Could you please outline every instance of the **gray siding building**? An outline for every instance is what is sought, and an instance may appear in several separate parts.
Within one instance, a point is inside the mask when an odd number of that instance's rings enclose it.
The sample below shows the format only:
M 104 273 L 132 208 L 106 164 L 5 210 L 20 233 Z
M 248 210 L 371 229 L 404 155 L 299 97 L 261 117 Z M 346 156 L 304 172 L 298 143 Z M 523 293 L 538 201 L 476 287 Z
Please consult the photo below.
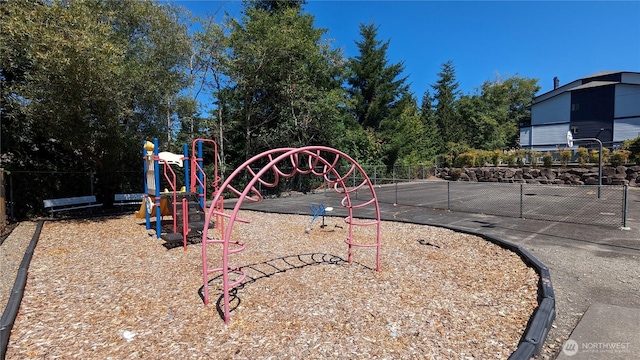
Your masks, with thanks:
M 520 148 L 542 151 L 551 151 L 566 148 L 567 131 L 572 131 L 574 139 L 583 138 L 599 138 L 605 147 L 613 148 L 618 146 L 625 140 L 640 137 L 640 72 L 602 72 L 559 86 L 557 78 L 554 79 L 554 89 L 534 98 L 531 110 L 531 122 L 520 125 Z M 584 142 L 575 144 L 585 146 Z

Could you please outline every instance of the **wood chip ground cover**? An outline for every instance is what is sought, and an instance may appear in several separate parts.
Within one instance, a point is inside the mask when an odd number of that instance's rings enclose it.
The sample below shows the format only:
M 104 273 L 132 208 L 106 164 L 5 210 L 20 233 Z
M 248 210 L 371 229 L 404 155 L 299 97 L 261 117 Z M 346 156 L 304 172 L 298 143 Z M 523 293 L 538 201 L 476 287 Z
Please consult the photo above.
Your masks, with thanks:
M 180 247 L 167 250 L 161 240 L 149 235 L 142 221 L 131 215 L 115 218 L 45 222 L 30 268 L 25 294 L 11 335 L 7 359 L 46 358 L 88 358 L 117 359 L 140 358 L 222 359 L 322 359 L 333 358 L 388 359 L 473 359 L 506 358 L 514 351 L 536 306 L 538 275 L 516 255 L 478 237 L 430 226 L 383 221 L 381 271 L 375 272 L 375 250 L 368 248 L 354 248 L 354 263 L 347 264 L 347 225 L 340 218 L 325 218 L 327 226 L 322 229 L 318 218 L 307 235 L 304 230 L 311 217 L 243 211 L 240 215 L 251 223 L 235 225 L 233 238 L 247 243 L 244 251 L 231 255 L 231 266 L 242 267 L 249 276 L 234 294 L 230 324 L 223 323 L 215 304 L 221 294 L 219 281 L 213 277 L 209 287 L 213 302 L 206 307 L 201 299 L 202 275 L 201 244 L 190 244 L 186 252 Z M 354 235 L 359 242 L 374 242 L 375 227 L 360 227 Z M 209 245 L 209 267 L 220 265 L 220 252 Z

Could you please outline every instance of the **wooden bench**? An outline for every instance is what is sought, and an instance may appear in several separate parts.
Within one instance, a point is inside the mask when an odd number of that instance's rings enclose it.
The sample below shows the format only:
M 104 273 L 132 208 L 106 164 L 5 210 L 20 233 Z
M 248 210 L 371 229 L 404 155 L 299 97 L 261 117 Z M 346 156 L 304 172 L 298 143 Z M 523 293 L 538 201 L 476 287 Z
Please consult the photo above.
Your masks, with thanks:
M 44 208 L 50 211 L 52 218 L 55 212 L 76 210 L 83 209 L 91 209 L 96 207 L 100 207 L 103 205 L 100 203 L 96 203 L 96 197 L 92 195 L 93 196 L 86 196 L 43 200 Z
M 120 206 L 121 212 L 125 206 L 130 206 L 137 205 L 139 206 L 142 202 L 143 198 L 145 194 L 143 193 L 129 193 L 125 194 L 114 194 L 114 205 Z

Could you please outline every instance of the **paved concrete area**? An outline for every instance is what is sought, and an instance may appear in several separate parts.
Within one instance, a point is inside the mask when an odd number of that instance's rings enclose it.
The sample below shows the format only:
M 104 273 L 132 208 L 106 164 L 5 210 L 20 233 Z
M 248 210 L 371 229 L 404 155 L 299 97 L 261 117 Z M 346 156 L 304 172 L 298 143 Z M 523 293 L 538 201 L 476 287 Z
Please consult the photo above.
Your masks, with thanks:
M 396 205 L 387 199 L 394 198 L 396 186 L 376 186 L 378 197 L 385 200 L 380 202 L 381 217 L 385 220 L 413 222 L 437 226 L 452 227 L 494 236 L 522 246 L 550 269 L 556 299 L 557 317 L 545 343 L 544 349 L 536 359 L 640 359 L 640 189 L 629 188 L 627 230 L 614 227 L 521 219 L 522 218 L 436 210 L 419 204 L 428 204 L 428 194 L 403 194 L 402 201 Z M 264 211 L 312 215 L 309 205 L 319 203 L 333 207 L 335 216 L 347 216 L 340 204 L 341 196 L 331 191 L 320 193 L 268 199 L 258 203 L 244 203 L 242 208 Z M 572 340 L 576 342 L 578 348 L 576 353 L 571 353 Z M 620 347 L 616 352 L 604 351 L 606 347 Z M 568 205 L 566 211 L 572 211 Z
M 640 309 L 596 303 L 591 305 L 572 333 L 569 339 L 563 346 L 557 360 L 575 360 L 598 359 L 623 360 L 640 358 Z

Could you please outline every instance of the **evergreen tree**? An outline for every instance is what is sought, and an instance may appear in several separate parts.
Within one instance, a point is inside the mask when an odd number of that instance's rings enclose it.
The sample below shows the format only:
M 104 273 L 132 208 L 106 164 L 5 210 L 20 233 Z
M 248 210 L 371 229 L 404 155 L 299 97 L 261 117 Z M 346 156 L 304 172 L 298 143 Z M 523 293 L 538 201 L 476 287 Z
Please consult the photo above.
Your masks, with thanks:
M 272 13 L 282 11 L 282 10 L 292 8 L 298 11 L 302 10 L 301 9 L 302 5 L 306 4 L 306 0 L 248 0 L 249 6 L 257 9 L 267 11 Z
M 366 25 L 360 24 L 360 34 L 363 40 L 355 42 L 359 50 L 359 55 L 354 58 L 349 59 L 348 66 L 350 70 L 350 74 L 348 78 L 349 94 L 354 103 L 354 116 L 362 126 L 377 129 L 382 121 L 390 117 L 399 115 L 403 110 L 402 100 L 408 92 L 408 87 L 405 83 L 406 77 L 398 78 L 404 69 L 404 63 L 389 64 L 386 55 L 389 44 L 389 39 L 385 42 L 376 39 L 378 28 L 373 24 Z
M 438 74 L 439 79 L 432 87 L 435 93 L 434 98 L 436 102 L 435 109 L 435 119 L 441 134 L 444 143 L 458 143 L 463 141 L 464 134 L 464 130 L 460 124 L 460 119 L 456 107 L 456 102 L 459 96 L 458 83 L 455 76 L 455 68 L 452 61 L 451 60 L 441 65 L 441 70 Z
M 427 89 L 423 96 L 420 113 L 420 117 L 424 131 L 424 138 L 423 140 L 426 146 L 426 155 L 427 159 L 432 159 L 437 155 L 443 152 L 443 144 L 442 139 L 436 120 L 433 105 L 433 99 Z
M 295 147 L 309 145 L 332 145 L 336 143 L 337 133 L 343 129 L 345 95 L 340 85 L 343 71 L 341 54 L 322 42 L 321 36 L 326 30 L 314 28 L 314 16 L 302 13 L 295 7 L 285 7 L 275 11 L 250 6 L 245 9 L 242 21 L 233 20 L 231 27 L 228 72 L 231 85 L 225 108 L 229 110 L 228 118 L 232 128 L 227 135 L 230 139 L 228 149 L 237 162 L 241 162 L 260 152 L 277 147 Z

